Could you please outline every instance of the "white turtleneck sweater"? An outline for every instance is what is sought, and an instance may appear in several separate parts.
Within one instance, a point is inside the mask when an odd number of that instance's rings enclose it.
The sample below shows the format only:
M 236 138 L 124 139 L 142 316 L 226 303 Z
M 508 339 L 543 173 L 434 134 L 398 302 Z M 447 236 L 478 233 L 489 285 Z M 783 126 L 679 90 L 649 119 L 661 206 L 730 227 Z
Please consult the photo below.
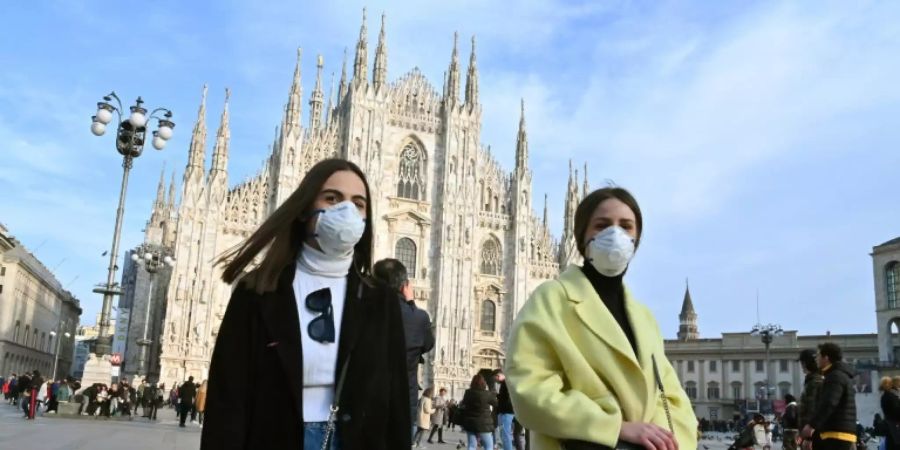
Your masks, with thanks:
M 305 422 L 323 422 L 328 420 L 334 396 L 336 366 L 347 285 L 347 277 L 352 261 L 352 254 L 339 258 L 331 257 L 304 243 L 298 262 L 293 285 L 300 321 L 303 369 L 303 416 Z M 321 314 L 313 312 L 306 308 L 305 300 L 308 294 L 327 287 L 331 292 L 335 331 L 335 343 L 320 343 L 310 338 L 307 331 L 310 322 Z

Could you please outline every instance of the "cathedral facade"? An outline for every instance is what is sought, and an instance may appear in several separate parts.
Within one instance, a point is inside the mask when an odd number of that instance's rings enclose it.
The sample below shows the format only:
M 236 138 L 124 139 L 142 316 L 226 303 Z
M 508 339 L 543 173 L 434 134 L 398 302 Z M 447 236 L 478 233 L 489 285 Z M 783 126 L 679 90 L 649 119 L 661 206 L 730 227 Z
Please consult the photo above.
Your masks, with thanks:
M 437 346 L 426 358 L 423 384 L 448 388 L 453 396 L 461 396 L 476 371 L 501 367 L 505 359 L 505 340 L 515 315 L 535 287 L 578 259 L 571 231 L 556 240 L 549 230 L 545 196 L 542 218 L 535 213 L 524 102 L 515 147 L 515 167 L 510 173 L 503 169 L 481 141 L 482 114 L 474 37 L 466 67 L 461 66 L 456 39 L 441 91 L 437 90 L 417 68 L 389 83 L 384 17 L 374 54 L 373 71 L 369 74 L 367 29 L 364 17 L 349 75 L 346 56 L 337 90 L 325 95 L 322 82 L 323 60 L 318 57 L 315 87 L 308 99 L 308 120 L 304 126 L 300 51 L 283 117 L 268 155 L 256 175 L 233 187 L 228 182 L 229 128 L 228 93 L 213 144 L 211 165 L 207 168 L 206 87 L 191 140 L 188 162 L 183 175 L 180 201 L 158 199 L 146 230 L 146 243 L 170 249 L 176 263 L 162 290 L 159 353 L 150 363 L 152 374 L 168 385 L 188 377 L 205 379 L 217 333 L 232 289 L 220 279 L 222 267 L 214 265 L 215 258 L 240 243 L 293 192 L 309 168 L 323 158 L 340 157 L 356 162 L 367 175 L 373 196 L 375 258 L 397 257 L 408 268 L 417 304 L 431 314 Z M 566 231 L 571 229 L 575 206 L 589 188 L 570 167 L 565 213 Z

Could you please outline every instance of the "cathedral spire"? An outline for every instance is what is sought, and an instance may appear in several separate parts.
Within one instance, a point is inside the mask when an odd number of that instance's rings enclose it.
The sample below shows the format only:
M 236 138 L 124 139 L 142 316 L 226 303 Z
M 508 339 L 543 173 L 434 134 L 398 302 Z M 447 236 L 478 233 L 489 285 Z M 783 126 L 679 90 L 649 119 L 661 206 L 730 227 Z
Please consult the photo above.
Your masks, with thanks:
M 521 99 L 521 105 L 520 120 L 517 139 L 516 152 L 516 169 L 517 173 L 523 173 L 527 169 L 528 161 L 528 146 L 526 128 L 524 99 Z
M 347 92 L 347 66 L 348 52 L 346 46 L 344 49 L 343 61 L 340 81 L 338 93 L 338 105 L 342 102 Z
M 335 80 L 335 72 L 331 72 L 331 78 L 330 87 L 328 95 L 328 102 L 326 112 L 326 128 L 330 124 L 334 110 L 334 102 Z
M 226 88 L 225 93 L 225 101 L 220 123 L 217 133 L 212 162 L 212 166 L 209 173 L 211 177 L 218 173 L 224 173 L 227 171 L 228 155 L 230 136 L 229 115 L 228 103 L 230 98 L 230 89 Z
M 454 105 L 458 102 L 459 96 L 460 81 L 458 55 L 458 32 L 454 32 L 454 43 L 451 57 L 451 61 L 448 72 L 447 82 L 445 88 L 445 101 L 450 105 Z
M 589 193 L 590 191 L 590 187 L 588 179 L 588 169 L 587 162 L 585 162 L 584 165 L 584 175 L 582 191 L 582 199 L 586 197 Z
M 309 128 L 314 131 L 319 129 L 321 124 L 323 102 L 324 96 L 322 86 L 322 73 L 324 65 L 324 60 L 322 55 L 318 55 L 317 62 L 317 73 L 315 87 L 309 101 L 310 108 L 309 112 L 310 116 L 309 121 Z
M 166 205 L 165 200 L 165 184 L 164 180 L 165 166 L 165 162 L 161 171 L 157 189 L 157 195 L 154 204 L 154 211 L 161 210 L 165 209 Z
M 543 225 L 545 229 L 548 228 L 548 196 L 545 192 L 544 200 L 543 217 Z
M 354 87 L 366 84 L 367 74 L 367 32 L 366 19 L 367 11 L 364 7 L 360 34 L 356 49 L 356 55 L 354 65 L 354 71 L 352 83 Z
M 302 110 L 302 74 L 301 70 L 302 48 L 297 48 L 297 60 L 288 102 L 285 113 L 284 125 L 288 130 L 299 129 L 301 124 Z
M 376 91 L 382 88 L 386 84 L 387 74 L 387 52 L 385 38 L 385 23 L 386 17 L 384 13 L 382 14 L 381 29 L 377 46 L 373 72 L 373 83 Z
M 168 193 L 168 200 L 167 205 L 171 210 L 175 210 L 176 206 L 176 187 L 175 172 L 173 169 L 170 181 Z
M 471 108 L 475 108 L 478 103 L 479 92 L 478 83 L 478 74 L 476 60 L 476 39 L 473 34 L 471 41 L 471 51 L 469 65 L 467 74 L 465 96 L 465 103 Z
M 208 87 L 204 83 L 202 94 L 201 102 L 198 113 L 198 117 L 193 130 L 189 151 L 187 166 L 185 173 L 186 178 L 191 174 L 195 172 L 203 172 L 205 164 L 205 151 L 207 131 L 205 118 L 206 116 L 206 102 Z

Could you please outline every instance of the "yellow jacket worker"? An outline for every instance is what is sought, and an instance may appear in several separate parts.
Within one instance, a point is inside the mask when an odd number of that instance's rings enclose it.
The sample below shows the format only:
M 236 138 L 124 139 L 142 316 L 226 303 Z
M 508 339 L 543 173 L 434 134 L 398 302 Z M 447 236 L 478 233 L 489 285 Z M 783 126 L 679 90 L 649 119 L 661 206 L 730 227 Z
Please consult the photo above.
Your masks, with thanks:
M 632 298 L 621 280 L 639 243 L 643 222 L 638 204 L 629 191 L 612 187 L 594 191 L 582 201 L 575 213 L 574 230 L 578 249 L 585 258 L 584 267 L 570 267 L 557 279 L 539 286 L 519 314 L 511 332 L 506 371 L 509 389 L 517 419 L 532 432 L 532 450 L 558 450 L 566 440 L 583 441 L 613 447 L 620 441 L 635 444 L 650 450 L 695 450 L 697 446 L 697 421 L 690 403 L 664 351 L 663 340 L 655 318 L 649 309 Z M 663 384 L 674 433 L 670 431 L 666 411 L 654 375 L 654 358 Z

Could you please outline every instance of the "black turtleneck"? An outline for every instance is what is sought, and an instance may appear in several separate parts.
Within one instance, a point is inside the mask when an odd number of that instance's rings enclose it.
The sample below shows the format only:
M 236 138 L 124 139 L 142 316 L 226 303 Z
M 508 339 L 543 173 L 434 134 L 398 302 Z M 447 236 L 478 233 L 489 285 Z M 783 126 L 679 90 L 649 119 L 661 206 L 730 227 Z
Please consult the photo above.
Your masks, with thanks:
M 626 311 L 625 304 L 623 281 L 624 273 L 615 277 L 608 277 L 601 274 L 589 263 L 582 266 L 582 271 L 588 279 L 606 307 L 610 312 L 626 336 L 635 354 L 639 354 L 634 334 Z

